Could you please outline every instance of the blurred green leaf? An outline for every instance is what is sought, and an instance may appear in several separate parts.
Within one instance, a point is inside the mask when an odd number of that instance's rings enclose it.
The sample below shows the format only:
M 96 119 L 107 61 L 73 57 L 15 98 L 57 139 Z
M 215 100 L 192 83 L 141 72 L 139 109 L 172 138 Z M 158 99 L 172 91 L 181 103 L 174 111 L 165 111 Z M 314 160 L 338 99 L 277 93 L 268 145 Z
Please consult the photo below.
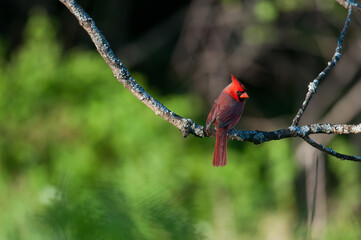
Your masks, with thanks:
M 261 21 L 267 22 L 274 21 L 277 17 L 278 13 L 276 8 L 273 2 L 267 1 L 259 1 L 261 2 L 257 2 L 254 8 L 254 11 L 255 17 Z

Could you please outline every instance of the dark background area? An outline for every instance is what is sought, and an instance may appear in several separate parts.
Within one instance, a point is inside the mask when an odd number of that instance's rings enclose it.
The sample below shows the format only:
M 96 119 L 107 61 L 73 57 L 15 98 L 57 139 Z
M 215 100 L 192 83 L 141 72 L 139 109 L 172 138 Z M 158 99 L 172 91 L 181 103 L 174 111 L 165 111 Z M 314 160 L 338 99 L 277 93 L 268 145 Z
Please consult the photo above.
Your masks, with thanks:
M 185 9 L 189 5 L 189 1 L 125 1 L 108 0 L 104 1 L 80 1 L 79 3 L 86 9 L 107 38 L 115 52 L 120 52 L 127 51 L 128 54 L 132 55 L 127 49 L 129 45 L 145 36 L 154 29 L 158 28 L 162 25 L 166 25 L 160 35 L 152 38 L 149 42 L 141 42 L 140 46 L 136 46 L 137 53 L 142 50 L 151 51 L 152 54 L 142 59 L 130 67 L 137 71 L 141 71 L 152 77 L 157 87 L 165 92 L 167 88 L 172 87 L 175 82 L 167 80 L 170 73 L 169 66 L 169 61 L 173 50 L 180 33 L 185 14 Z M 0 32 L 2 39 L 8 46 L 6 52 L 7 56 L 22 44 L 22 33 L 28 19 L 29 11 L 35 8 L 44 8 L 53 18 L 53 20 L 59 29 L 58 38 L 62 43 L 65 50 L 76 46 L 82 48 L 92 49 L 93 45 L 84 30 L 80 28 L 73 16 L 67 12 L 59 1 L 8 1 L 2 0 L 0 3 Z M 157 41 L 161 41 L 161 46 L 158 46 L 156 50 L 148 49 L 158 44 Z M 124 56 L 124 62 L 127 63 L 127 59 Z M 178 87 L 173 87 L 174 91 Z

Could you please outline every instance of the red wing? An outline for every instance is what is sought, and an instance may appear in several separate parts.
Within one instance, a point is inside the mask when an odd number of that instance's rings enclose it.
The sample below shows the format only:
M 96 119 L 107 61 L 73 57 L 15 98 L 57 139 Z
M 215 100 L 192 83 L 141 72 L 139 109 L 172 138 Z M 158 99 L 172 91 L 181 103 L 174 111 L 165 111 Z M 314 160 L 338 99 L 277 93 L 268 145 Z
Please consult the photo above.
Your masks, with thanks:
M 243 110 L 243 104 L 235 101 L 235 102 L 230 104 L 227 106 L 221 106 L 218 110 L 216 118 L 218 123 L 218 128 L 221 128 L 229 125 L 231 127 L 230 128 L 235 126 L 239 120 L 242 114 Z
M 217 102 L 216 100 L 207 118 L 206 125 L 206 129 L 208 129 L 209 128 L 211 124 L 215 122 L 217 113 L 217 109 L 219 106 Z

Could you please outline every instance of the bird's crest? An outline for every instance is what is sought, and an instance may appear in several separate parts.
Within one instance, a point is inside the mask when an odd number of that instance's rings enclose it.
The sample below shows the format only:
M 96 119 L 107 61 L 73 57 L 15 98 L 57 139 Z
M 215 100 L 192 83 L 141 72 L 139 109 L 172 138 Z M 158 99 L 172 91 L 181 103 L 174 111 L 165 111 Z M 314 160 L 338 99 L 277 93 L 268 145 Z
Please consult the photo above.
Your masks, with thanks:
M 235 78 L 233 74 L 231 74 L 231 77 L 232 83 L 236 85 L 236 89 L 239 91 L 245 91 L 246 89 L 242 83 L 236 78 Z

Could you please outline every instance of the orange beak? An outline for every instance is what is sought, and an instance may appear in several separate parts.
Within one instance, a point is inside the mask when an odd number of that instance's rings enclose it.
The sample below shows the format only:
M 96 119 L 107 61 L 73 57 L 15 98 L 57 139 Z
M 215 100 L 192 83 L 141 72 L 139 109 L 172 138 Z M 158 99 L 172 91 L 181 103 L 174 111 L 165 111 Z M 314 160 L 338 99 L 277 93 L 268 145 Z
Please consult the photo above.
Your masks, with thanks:
M 241 94 L 240 97 L 241 98 L 245 98 L 245 99 L 249 98 L 248 94 L 245 92 Z

